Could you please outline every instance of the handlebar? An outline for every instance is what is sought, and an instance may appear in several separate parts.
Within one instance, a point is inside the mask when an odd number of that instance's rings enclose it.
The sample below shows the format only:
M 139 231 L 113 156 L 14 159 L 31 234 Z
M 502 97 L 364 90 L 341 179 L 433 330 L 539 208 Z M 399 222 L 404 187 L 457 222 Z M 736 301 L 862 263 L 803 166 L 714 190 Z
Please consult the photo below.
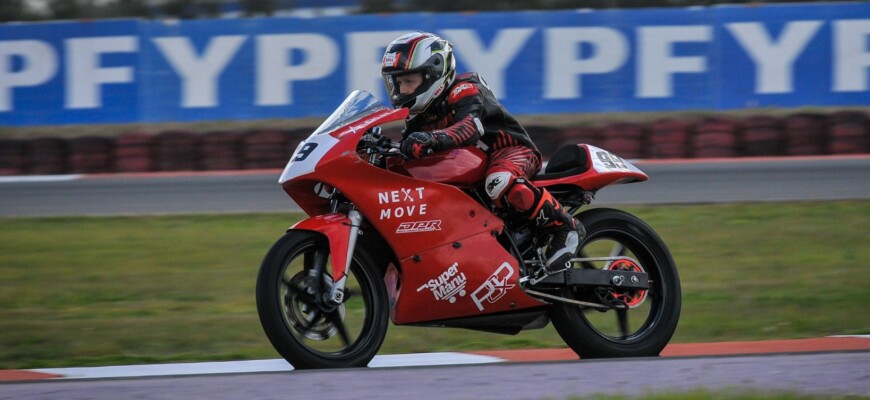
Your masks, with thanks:
M 382 135 L 380 127 L 375 127 L 363 136 L 362 142 L 366 143 L 366 147 L 369 151 L 371 155 L 375 153 L 385 156 L 401 156 L 406 159 L 409 158 L 400 152 L 401 142 L 392 140 L 391 138 Z M 428 156 L 433 154 L 434 150 L 430 148 L 425 151 L 425 155 Z
M 379 127 L 375 127 L 369 132 L 364 135 L 361 141 L 369 154 L 376 154 L 386 156 L 395 156 L 402 154 L 398 151 L 400 147 L 400 142 L 393 141 L 391 138 L 382 135 Z

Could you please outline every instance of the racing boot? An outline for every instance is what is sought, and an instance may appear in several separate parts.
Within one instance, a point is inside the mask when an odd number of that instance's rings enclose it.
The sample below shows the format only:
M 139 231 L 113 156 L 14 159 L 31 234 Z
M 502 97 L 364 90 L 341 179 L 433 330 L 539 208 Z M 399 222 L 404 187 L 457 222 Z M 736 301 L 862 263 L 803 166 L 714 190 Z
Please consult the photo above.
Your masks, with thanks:
M 580 221 L 572 216 L 562 208 L 561 204 L 546 191 L 542 190 L 541 199 L 533 216 L 536 224 L 551 234 L 551 239 L 545 254 L 545 269 L 547 273 L 555 273 L 571 267 L 570 260 L 575 257 L 586 234 L 585 228 Z

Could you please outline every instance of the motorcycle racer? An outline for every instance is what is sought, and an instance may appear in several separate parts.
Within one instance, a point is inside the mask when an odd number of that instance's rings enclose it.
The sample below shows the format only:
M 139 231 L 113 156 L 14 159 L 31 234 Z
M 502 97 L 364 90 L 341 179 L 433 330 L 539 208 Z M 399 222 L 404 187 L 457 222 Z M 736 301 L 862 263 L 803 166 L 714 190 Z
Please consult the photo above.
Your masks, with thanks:
M 545 189 L 538 189 L 528 181 L 541 169 L 541 154 L 524 128 L 500 103 L 479 75 L 473 72 L 457 75 L 452 47 L 448 41 L 431 33 L 415 32 L 400 36 L 388 45 L 383 59 L 381 72 L 390 101 L 395 108 L 406 107 L 411 112 L 405 123 L 400 150 L 406 157 L 419 159 L 433 153 L 459 147 L 477 145 L 489 155 L 489 163 L 486 171 L 485 190 L 496 206 L 504 210 L 522 215 L 552 235 L 546 254 L 545 269 L 551 273 L 568 268 L 585 236 L 585 229 L 581 223 L 562 208 L 561 204 Z

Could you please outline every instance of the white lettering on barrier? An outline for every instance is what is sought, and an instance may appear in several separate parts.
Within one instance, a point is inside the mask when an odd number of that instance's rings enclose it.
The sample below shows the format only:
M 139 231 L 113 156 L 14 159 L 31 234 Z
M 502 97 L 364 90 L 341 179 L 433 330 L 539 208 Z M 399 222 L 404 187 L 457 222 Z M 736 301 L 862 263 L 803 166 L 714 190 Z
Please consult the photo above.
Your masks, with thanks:
M 870 69 L 870 19 L 861 19 L 859 20 L 839 20 L 834 22 L 833 65 L 833 90 L 837 92 L 858 92 L 868 90 L 868 69 Z
M 46 42 L 35 40 L 14 40 L 10 41 L 0 41 L 0 112 L 9 111 L 14 108 L 13 97 L 13 87 L 37 86 L 48 81 L 56 74 L 58 67 L 57 55 L 53 48 Z M 22 67 L 16 70 L 12 63 L 17 56 L 22 62 Z
M 152 39 L 155 44 L 175 71 L 181 78 L 182 83 L 181 100 L 181 106 L 189 108 L 200 107 L 213 107 L 218 105 L 218 78 L 246 39 L 246 36 L 237 35 L 233 36 L 219 36 L 212 38 L 201 56 L 197 55 L 188 37 L 166 37 Z
M 507 97 L 506 74 L 507 67 L 515 60 L 517 55 L 535 31 L 531 28 L 506 28 L 498 31 L 489 49 L 485 48 L 475 30 L 469 29 L 449 29 L 441 31 L 447 39 L 454 43 L 457 53 L 468 66 L 470 70 L 475 71 L 487 80 L 487 85 L 496 97 L 503 99 Z
M 612 72 L 620 68 L 627 61 L 629 54 L 629 46 L 627 40 L 618 30 L 604 27 L 587 27 L 585 28 L 554 28 L 545 30 L 545 39 L 544 48 L 545 54 L 544 97 L 550 99 L 571 99 L 581 97 L 582 75 L 589 74 L 604 74 Z M 587 44 L 593 47 L 593 56 L 586 58 L 580 58 L 579 51 L 581 44 Z
M 134 77 L 133 68 L 129 66 L 113 67 L 101 67 L 101 55 L 108 53 L 130 53 L 138 51 L 138 38 L 133 36 L 119 36 L 115 37 L 77 38 L 66 40 L 66 80 L 67 88 L 65 100 L 65 108 L 76 109 L 101 108 L 102 100 L 100 86 L 107 84 L 134 83 Z
M 674 43 L 683 42 L 709 42 L 712 38 L 712 28 L 708 26 L 653 26 L 638 28 L 638 36 L 637 87 L 636 96 L 643 98 L 664 98 L 673 96 L 673 80 L 672 75 L 676 73 L 702 73 L 707 71 L 707 59 L 702 56 L 687 56 L 677 57 L 672 55 L 672 48 Z
M 574 99 L 582 97 L 583 80 L 615 75 L 629 62 L 636 62 L 634 87 L 636 98 L 665 98 L 675 96 L 674 83 L 679 74 L 708 74 L 708 50 L 692 55 L 673 55 L 673 47 L 679 43 L 712 43 L 713 25 L 684 26 L 638 26 L 636 48 L 632 49 L 623 31 L 608 27 L 563 27 L 543 29 L 541 82 L 544 99 Z M 293 86 L 296 82 L 320 80 L 334 74 L 341 61 L 338 42 L 322 34 L 271 34 L 255 36 L 251 42 L 243 35 L 213 36 L 199 53 L 192 48 L 190 37 L 154 38 L 153 43 L 179 77 L 181 97 L 178 104 L 184 108 L 220 106 L 220 77 L 249 41 L 255 48 L 252 54 L 254 103 L 263 106 L 294 104 Z M 102 56 L 130 52 L 134 57 L 139 50 L 138 38 L 134 36 L 67 38 L 61 50 L 50 42 L 39 40 L 0 40 L 0 112 L 15 111 L 15 91 L 49 84 L 57 77 L 61 61 L 66 69 L 61 82 L 66 109 L 102 108 L 102 93 L 105 85 L 137 83 L 134 65 L 104 66 Z M 763 22 L 739 22 L 725 24 L 723 31 L 732 36 L 755 65 L 755 94 L 793 93 L 796 77 L 795 65 L 806 53 L 810 43 L 828 23 L 831 27 L 831 45 L 830 62 L 831 92 L 865 92 L 870 86 L 870 19 L 788 21 L 776 36 Z M 489 80 L 495 93 L 502 98 L 506 93 L 507 71 L 536 32 L 536 28 L 506 28 L 495 32 L 487 47 L 474 29 L 445 29 L 441 33 L 455 42 L 463 62 Z M 397 30 L 347 33 L 347 90 L 362 88 L 379 94 L 381 85 L 378 70 L 384 45 L 401 33 Z M 581 53 L 582 45 L 589 50 Z
M 276 34 L 257 36 L 257 83 L 256 104 L 263 106 L 288 105 L 293 103 L 292 81 L 315 80 L 326 77 L 334 72 L 339 63 L 339 53 L 337 44 L 327 36 L 316 34 Z M 304 53 L 303 62 L 295 64 L 292 56 L 294 49 Z
M 756 67 L 756 76 L 755 93 L 788 93 L 794 91 L 793 80 L 793 65 L 799 55 L 803 53 L 807 45 L 822 25 L 823 21 L 800 21 L 787 23 L 778 40 L 772 40 L 766 30 L 763 24 L 755 22 L 751 23 L 732 23 L 724 25 L 754 62 Z

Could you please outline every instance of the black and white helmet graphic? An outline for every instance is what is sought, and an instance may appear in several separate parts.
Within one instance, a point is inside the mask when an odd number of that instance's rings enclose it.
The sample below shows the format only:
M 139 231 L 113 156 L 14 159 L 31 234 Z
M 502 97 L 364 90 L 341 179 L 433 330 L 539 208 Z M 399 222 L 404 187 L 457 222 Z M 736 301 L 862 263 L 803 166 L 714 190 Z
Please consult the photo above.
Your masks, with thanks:
M 407 107 L 412 115 L 422 112 L 451 85 L 456 73 L 455 62 L 451 44 L 446 40 L 431 33 L 415 32 L 401 36 L 393 41 L 388 45 L 383 59 L 381 71 L 390 100 L 394 107 Z M 414 72 L 422 72 L 423 81 L 413 93 L 405 95 L 400 94 L 396 77 Z

